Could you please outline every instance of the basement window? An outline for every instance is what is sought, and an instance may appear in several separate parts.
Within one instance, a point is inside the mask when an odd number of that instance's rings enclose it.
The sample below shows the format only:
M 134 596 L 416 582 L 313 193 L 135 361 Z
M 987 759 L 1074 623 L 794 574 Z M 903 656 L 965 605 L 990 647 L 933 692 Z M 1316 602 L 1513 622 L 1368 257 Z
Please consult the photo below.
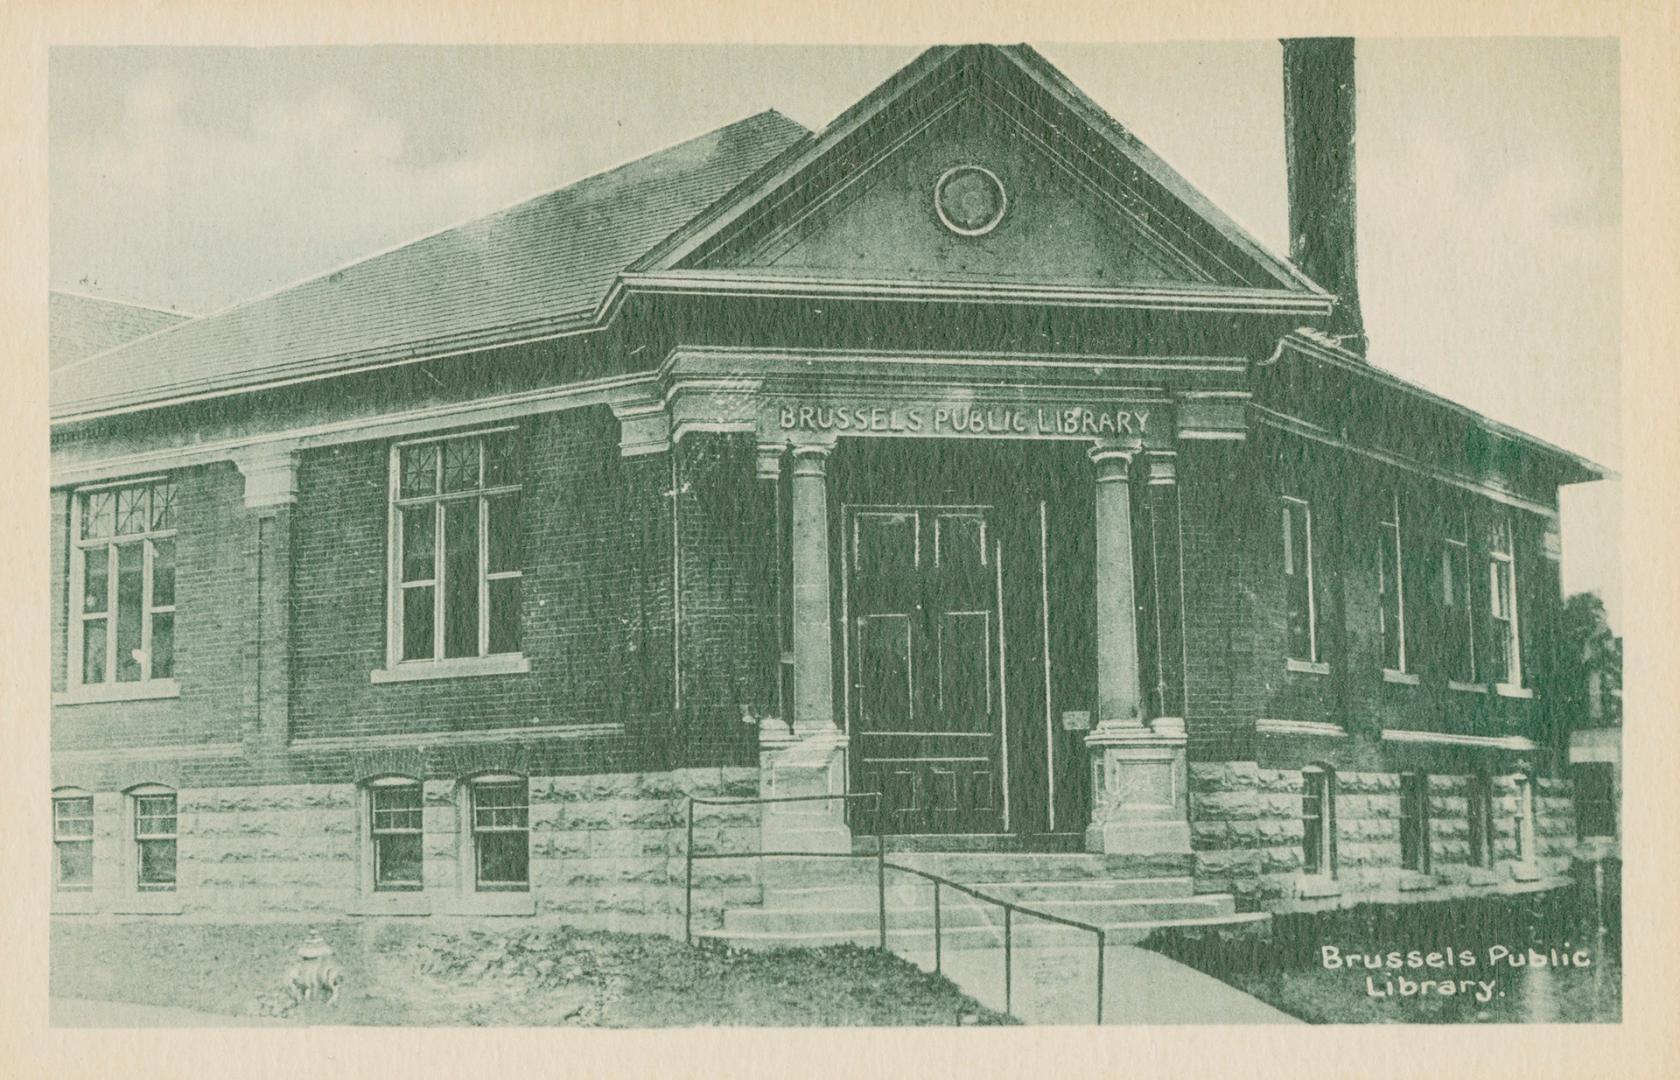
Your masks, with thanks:
M 53 798 L 53 835 L 55 854 L 55 888 L 61 891 L 84 891 L 92 888 L 94 817 L 92 795 L 71 795 Z
M 375 891 L 419 891 L 423 886 L 423 810 L 422 787 L 418 781 L 404 777 L 393 777 L 373 781 L 368 785 L 372 866 L 372 886 Z
M 1311 766 L 1303 771 L 1302 817 L 1303 829 L 1302 841 L 1303 871 L 1310 876 L 1335 877 L 1335 795 L 1334 772 L 1326 766 Z
M 1469 776 L 1466 796 L 1467 806 L 1467 827 L 1470 863 L 1473 867 L 1489 869 L 1494 865 L 1493 842 L 1493 797 L 1491 780 L 1484 772 Z
M 522 776 L 492 776 L 475 779 L 470 790 L 476 888 L 480 891 L 524 891 L 529 889 L 529 804 L 527 782 Z
M 1426 874 L 1429 870 L 1430 852 L 1429 781 L 1427 773 L 1408 772 L 1401 775 L 1400 799 L 1400 822 L 1401 868 Z
M 136 887 L 139 892 L 174 891 L 177 883 L 177 798 L 174 792 L 156 788 L 144 788 L 132 793 L 135 853 Z

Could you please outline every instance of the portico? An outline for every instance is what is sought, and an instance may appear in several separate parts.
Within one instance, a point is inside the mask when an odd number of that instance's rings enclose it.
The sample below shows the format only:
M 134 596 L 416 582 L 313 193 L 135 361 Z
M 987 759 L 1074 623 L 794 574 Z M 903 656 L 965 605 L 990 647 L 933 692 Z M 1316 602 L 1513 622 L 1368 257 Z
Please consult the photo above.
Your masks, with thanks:
M 800 762 L 799 792 L 880 790 L 889 834 L 922 836 L 1010 836 L 1032 844 L 1121 853 L 1188 853 L 1183 720 L 1162 710 L 1183 699 L 1183 621 L 1174 486 L 1179 414 L 1170 392 L 1136 386 L 1136 364 L 1034 367 L 1022 358 L 955 365 L 922 357 L 809 359 L 798 370 L 753 371 L 763 357 L 679 354 L 667 366 L 669 436 L 751 427 L 757 442 L 757 475 L 783 541 L 775 583 L 785 621 L 786 713 L 760 723 L 765 768 L 782 776 L 778 791 L 793 793 L 791 765 Z M 738 381 L 725 392 L 703 369 L 727 368 Z M 873 832 L 876 823 L 854 814 L 857 832 Z

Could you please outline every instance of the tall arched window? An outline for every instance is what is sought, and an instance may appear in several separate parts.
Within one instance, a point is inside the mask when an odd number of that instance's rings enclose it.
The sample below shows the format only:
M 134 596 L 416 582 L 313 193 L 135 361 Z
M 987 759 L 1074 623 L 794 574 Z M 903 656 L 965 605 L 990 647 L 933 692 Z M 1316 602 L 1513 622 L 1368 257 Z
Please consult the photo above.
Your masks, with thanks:
M 375 891 L 417 891 L 423 888 L 423 790 L 419 780 L 405 776 L 387 776 L 365 782 L 369 858 L 364 880 Z
M 1303 871 L 1309 875 L 1333 877 L 1335 873 L 1335 794 L 1334 771 L 1329 766 L 1315 764 L 1303 769 L 1302 815 L 1303 831 Z

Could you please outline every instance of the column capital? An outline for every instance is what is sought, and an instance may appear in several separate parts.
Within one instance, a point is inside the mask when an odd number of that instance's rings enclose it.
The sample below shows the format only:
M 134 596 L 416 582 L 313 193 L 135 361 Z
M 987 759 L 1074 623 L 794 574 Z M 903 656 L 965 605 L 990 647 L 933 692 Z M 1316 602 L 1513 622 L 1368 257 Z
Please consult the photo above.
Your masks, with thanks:
M 1177 452 L 1172 450 L 1150 450 L 1143 453 L 1146 472 L 1146 482 L 1150 485 L 1171 485 L 1177 482 L 1176 465 Z
M 244 505 L 249 509 L 271 509 L 294 504 L 298 495 L 297 480 L 298 456 L 291 446 L 275 446 L 246 449 L 234 454 L 233 459 L 244 479 Z
M 834 448 L 833 441 L 812 442 L 797 442 L 792 445 L 793 463 L 793 476 L 798 477 L 826 477 L 828 459 Z
M 1104 441 L 1095 444 L 1088 451 L 1088 457 L 1096 468 L 1096 478 L 1099 483 L 1114 481 L 1127 482 L 1133 457 L 1142 451 L 1141 444 L 1136 442 L 1120 443 Z
M 780 478 L 783 454 L 787 448 L 785 444 L 770 442 L 759 442 L 756 448 L 756 475 L 759 480 L 774 481 Z

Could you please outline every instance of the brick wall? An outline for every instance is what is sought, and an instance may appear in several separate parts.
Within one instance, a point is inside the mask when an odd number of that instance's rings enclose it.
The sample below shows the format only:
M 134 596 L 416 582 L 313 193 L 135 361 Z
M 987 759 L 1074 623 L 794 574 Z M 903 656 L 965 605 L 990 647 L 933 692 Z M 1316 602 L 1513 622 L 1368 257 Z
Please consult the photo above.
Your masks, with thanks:
M 337 447 L 305 455 L 300 470 L 294 541 L 292 735 L 297 739 L 425 732 L 460 732 L 538 724 L 617 724 L 650 737 L 669 733 L 671 542 L 665 458 L 626 461 L 619 456 L 617 421 L 603 408 L 528 418 L 522 425 L 521 524 L 525 551 L 521 645 L 530 673 L 375 685 L 369 675 L 386 664 L 386 540 L 388 444 L 383 442 Z
M 756 481 L 756 438 L 750 433 L 700 433 L 687 433 L 677 447 L 677 532 L 680 627 L 680 706 L 678 722 L 685 761 L 695 764 L 747 763 L 756 759 L 756 723 L 744 722 L 744 712 L 770 699 L 773 647 L 764 634 L 765 609 L 761 583 L 774 571 L 774 519 L 767 486 Z
M 1548 708 L 1549 674 L 1557 646 L 1551 631 L 1561 599 L 1557 560 L 1546 554 L 1545 518 L 1305 440 L 1268 432 L 1250 442 L 1187 442 L 1180 455 L 1186 601 L 1187 719 L 1191 757 L 1198 760 L 1256 759 L 1255 719 L 1338 723 L 1356 738 L 1326 745 L 1336 767 L 1384 767 L 1374 744 L 1386 728 L 1489 736 L 1524 735 L 1544 748 L 1541 770 L 1551 772 L 1570 719 Z M 1523 685 L 1533 696 L 1502 696 L 1484 669 L 1479 692 L 1449 688 L 1439 601 L 1441 539 L 1447 518 L 1459 507 L 1469 511 L 1471 604 L 1476 614 L 1476 653 L 1490 655 L 1487 570 L 1480 539 L 1490 521 L 1508 516 L 1515 535 Z M 1327 672 L 1289 670 L 1279 497 L 1285 490 L 1310 500 L 1319 652 Z M 1395 490 L 1401 494 L 1408 675 L 1385 679 L 1378 592 L 1378 525 Z
M 175 677 L 180 686 L 180 697 L 156 700 L 71 704 L 55 703 L 52 736 L 54 751 L 109 747 L 172 746 L 239 741 L 248 664 L 242 648 L 248 603 L 246 561 L 252 536 L 251 519 L 243 507 L 243 478 L 230 463 L 182 470 L 175 475 L 177 490 Z M 69 494 L 59 490 L 53 496 L 52 572 L 52 683 L 55 693 L 66 689 L 68 641 Z

